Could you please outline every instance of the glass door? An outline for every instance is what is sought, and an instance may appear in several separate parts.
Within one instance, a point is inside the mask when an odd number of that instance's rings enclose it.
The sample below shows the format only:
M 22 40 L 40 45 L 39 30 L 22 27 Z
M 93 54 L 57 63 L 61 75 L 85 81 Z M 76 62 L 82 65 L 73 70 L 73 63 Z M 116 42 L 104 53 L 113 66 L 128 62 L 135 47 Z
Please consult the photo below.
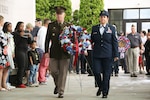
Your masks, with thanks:
M 150 22 L 142 22 L 141 25 L 141 30 L 143 30 L 147 32 L 148 29 L 150 29 Z
M 126 22 L 126 34 L 132 33 L 131 32 L 131 27 L 133 24 L 136 28 L 136 32 L 137 30 L 137 22 Z

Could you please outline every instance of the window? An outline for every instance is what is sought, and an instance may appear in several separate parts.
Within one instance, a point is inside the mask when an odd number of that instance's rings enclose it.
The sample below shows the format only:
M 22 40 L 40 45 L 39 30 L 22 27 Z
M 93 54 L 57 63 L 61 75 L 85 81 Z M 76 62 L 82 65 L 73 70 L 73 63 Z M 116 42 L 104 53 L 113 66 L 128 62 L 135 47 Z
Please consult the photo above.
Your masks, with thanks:
M 111 25 L 115 24 L 117 28 L 118 33 L 119 32 L 122 31 L 122 21 L 111 21 L 110 23 Z
M 125 10 L 124 10 L 123 14 L 123 18 L 126 19 L 139 19 L 139 9 L 127 9 Z
M 136 30 L 137 32 L 137 22 L 127 22 L 126 25 L 126 33 L 131 33 L 131 26 L 134 25 L 135 25 Z
M 111 20 L 122 20 L 123 18 L 123 13 L 122 15 L 123 10 L 111 10 L 110 13 Z
M 113 10 L 109 10 L 110 18 L 109 20 L 110 24 L 113 24 L 111 25 L 115 24 L 117 26 L 117 30 L 118 32 L 122 31 L 122 27 L 123 13 L 123 9 L 111 9 Z
M 148 31 L 146 30 L 150 29 L 150 22 L 142 22 L 142 30 Z
M 140 19 L 150 19 L 150 9 L 140 9 Z

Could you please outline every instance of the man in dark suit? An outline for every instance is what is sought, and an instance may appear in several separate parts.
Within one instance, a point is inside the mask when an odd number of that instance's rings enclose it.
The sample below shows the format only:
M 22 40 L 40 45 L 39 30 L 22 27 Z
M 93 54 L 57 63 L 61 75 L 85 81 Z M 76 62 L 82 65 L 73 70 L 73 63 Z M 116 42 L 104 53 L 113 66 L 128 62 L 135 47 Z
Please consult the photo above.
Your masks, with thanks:
M 51 40 L 52 45 L 51 43 L 50 52 L 50 68 L 51 74 L 54 80 L 55 85 L 54 94 L 57 94 L 58 92 L 58 98 L 63 98 L 63 97 L 65 86 L 67 74 L 69 63 L 70 55 L 65 51 L 64 50 L 61 46 L 61 44 L 59 38 L 60 33 L 61 33 L 65 26 L 69 26 L 67 25 L 69 24 L 64 21 L 65 15 L 65 10 L 67 10 L 63 7 L 59 6 L 54 8 L 56 11 L 56 18 L 57 20 L 53 22 L 48 25 L 47 33 L 45 43 L 45 52 L 46 54 L 44 55 L 48 56 L 49 55 L 48 51 L 49 53 L 49 44 Z
M 99 96 L 101 95 L 101 91 L 103 95 L 102 98 L 107 98 L 107 96 L 109 92 L 110 77 L 112 69 L 112 66 L 113 60 L 116 61 L 118 60 L 118 43 L 117 38 L 115 32 L 116 32 L 114 27 L 113 26 L 108 24 L 109 16 L 108 12 L 104 10 L 100 12 L 100 18 L 99 16 L 100 22 L 101 23 L 97 25 L 92 27 L 91 40 L 92 40 L 93 48 L 93 70 L 96 82 L 99 88 L 96 95 Z

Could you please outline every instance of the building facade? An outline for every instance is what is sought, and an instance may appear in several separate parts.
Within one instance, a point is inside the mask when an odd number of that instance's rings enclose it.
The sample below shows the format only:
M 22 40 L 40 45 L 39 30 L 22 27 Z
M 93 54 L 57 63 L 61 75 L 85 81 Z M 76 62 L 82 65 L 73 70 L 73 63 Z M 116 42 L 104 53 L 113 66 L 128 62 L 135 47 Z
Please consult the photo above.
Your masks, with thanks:
M 34 24 L 36 11 L 35 8 L 35 0 L 0 0 L 0 15 L 4 16 L 6 22 L 7 21 L 8 21 L 12 23 L 13 25 L 13 29 L 18 21 L 22 21 L 26 23 L 25 24 L 30 22 L 30 23 Z
M 118 32 L 119 31 L 124 31 L 126 33 L 130 33 L 131 31 L 131 25 L 133 24 L 137 27 L 137 31 L 140 32 L 142 30 L 148 31 L 146 30 L 149 29 L 150 29 L 150 0 L 104 0 L 105 2 L 105 9 L 109 11 L 110 16 L 110 20 L 109 18 L 111 24 L 116 24 Z
M 108 10 L 110 15 L 110 23 L 112 24 L 116 24 L 118 32 L 119 31 L 123 31 L 127 33 L 131 32 L 130 28 L 133 23 L 136 27 L 137 25 L 137 31 L 139 32 L 142 30 L 148 31 L 146 30 L 150 28 L 150 4 L 150 0 L 104 0 L 104 9 Z M 34 23 L 36 16 L 35 0 L 0 0 L 0 15 L 2 15 L 5 17 L 5 21 L 8 21 L 12 23 L 14 28 L 16 24 L 18 21 L 22 21 L 26 23 L 25 24 L 30 22 L 31 23 L 34 25 Z M 81 0 L 71 0 L 72 2 L 72 7 L 73 11 L 77 9 L 79 9 L 80 1 Z

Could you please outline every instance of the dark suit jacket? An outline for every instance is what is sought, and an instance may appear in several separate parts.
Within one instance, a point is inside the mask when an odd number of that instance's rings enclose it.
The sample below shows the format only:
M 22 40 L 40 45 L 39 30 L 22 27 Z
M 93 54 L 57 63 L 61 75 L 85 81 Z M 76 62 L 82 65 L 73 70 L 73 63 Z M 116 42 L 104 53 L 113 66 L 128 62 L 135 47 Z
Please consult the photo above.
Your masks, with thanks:
M 146 57 L 150 57 L 150 40 L 147 40 L 144 46 L 145 48 L 145 54 L 144 52 L 145 56 Z
M 101 35 L 99 29 L 100 29 L 100 25 L 93 26 L 92 29 L 91 38 L 93 45 L 94 43 L 93 52 L 93 57 L 98 58 L 111 58 L 118 57 L 118 41 L 115 33 L 115 29 L 112 25 L 106 24 L 106 25 L 103 35 Z
M 49 49 L 49 43 L 51 39 L 52 45 L 51 43 L 50 54 L 50 58 L 61 59 L 66 59 L 70 58 L 70 55 L 66 52 L 64 50 L 61 46 L 61 44 L 59 40 L 59 36 L 62 31 L 64 27 L 68 25 L 68 23 L 64 23 L 63 25 L 59 25 L 57 21 L 53 21 L 55 22 L 50 23 L 48 27 L 46 38 L 45 43 L 45 52 L 47 53 Z

